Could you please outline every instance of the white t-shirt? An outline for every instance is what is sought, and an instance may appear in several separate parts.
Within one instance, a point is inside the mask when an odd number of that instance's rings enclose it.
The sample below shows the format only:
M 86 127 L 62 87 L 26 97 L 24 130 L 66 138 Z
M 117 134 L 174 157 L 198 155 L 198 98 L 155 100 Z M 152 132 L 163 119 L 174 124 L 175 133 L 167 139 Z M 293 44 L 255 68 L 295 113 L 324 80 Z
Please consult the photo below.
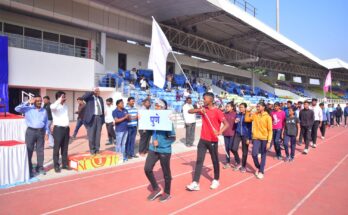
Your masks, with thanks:
M 183 114 L 185 123 L 189 124 L 191 123 L 195 123 L 196 121 L 196 114 L 192 114 L 188 113 L 189 110 L 194 108 L 192 104 L 190 104 L 186 103 L 183 107 Z
M 314 111 L 314 120 L 317 121 L 322 121 L 323 117 L 322 116 L 322 110 L 318 104 L 314 107 L 312 105 L 308 108 Z
M 105 123 L 110 123 L 114 121 L 114 119 L 112 115 L 113 111 L 115 110 L 115 106 L 113 105 L 109 105 L 111 106 L 106 105 L 105 108 Z

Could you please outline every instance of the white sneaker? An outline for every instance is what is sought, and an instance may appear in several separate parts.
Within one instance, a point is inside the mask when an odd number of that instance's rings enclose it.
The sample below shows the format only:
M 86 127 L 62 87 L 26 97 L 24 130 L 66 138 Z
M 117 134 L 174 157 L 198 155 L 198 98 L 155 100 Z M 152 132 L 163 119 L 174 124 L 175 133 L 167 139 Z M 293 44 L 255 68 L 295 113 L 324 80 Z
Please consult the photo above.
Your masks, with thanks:
M 187 190 L 192 191 L 199 191 L 200 189 L 199 184 L 197 182 L 193 181 L 192 183 L 186 186 Z
M 304 149 L 303 153 L 306 154 L 308 154 L 309 149 L 308 151 L 308 149 Z
M 324 140 L 326 138 L 322 136 L 321 135 L 321 139 Z
M 211 184 L 210 189 L 214 189 L 218 188 L 220 184 L 219 181 L 214 179 Z
M 313 148 L 316 148 L 317 146 L 317 144 L 313 144 Z
M 259 171 L 255 171 L 254 175 L 257 177 L 258 177 Z
M 258 159 L 261 159 L 261 153 L 258 154 Z
M 264 178 L 264 174 L 263 173 L 259 173 L 256 177 L 259 179 L 263 179 Z

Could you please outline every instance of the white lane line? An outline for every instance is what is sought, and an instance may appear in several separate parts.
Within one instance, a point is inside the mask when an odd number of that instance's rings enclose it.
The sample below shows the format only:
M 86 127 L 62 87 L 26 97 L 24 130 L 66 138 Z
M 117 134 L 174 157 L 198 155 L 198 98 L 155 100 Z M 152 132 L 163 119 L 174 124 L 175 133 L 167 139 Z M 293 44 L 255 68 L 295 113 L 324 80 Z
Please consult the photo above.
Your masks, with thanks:
M 332 175 L 341 164 L 345 161 L 348 156 L 348 154 L 346 154 L 343 159 L 341 159 L 329 173 L 313 188 L 298 204 L 288 213 L 288 215 L 292 215 L 306 202 L 319 187 Z
M 44 185 L 30 188 L 13 191 L 0 194 L 0 197 L 12 194 L 35 190 L 48 187 L 54 186 L 67 183 L 72 182 L 78 181 L 95 177 L 105 175 L 121 172 L 134 169 L 141 167 L 144 167 L 144 164 L 140 165 L 139 165 L 132 167 L 126 168 L 119 170 L 110 171 L 98 174 L 95 174 L 87 176 L 77 178 L 73 179 L 66 180 L 54 183 Z M 182 159 L 183 158 L 191 156 L 196 154 L 196 152 L 194 153 L 187 154 L 183 156 L 176 155 L 172 160 Z
M 253 178 L 255 178 L 255 176 L 251 176 L 243 180 L 233 184 L 213 194 L 195 202 L 187 206 L 175 211 L 169 214 L 172 215 L 177 214 L 186 210 L 201 203 L 214 197 L 224 192 L 241 184 L 252 179 Z M 281 162 L 277 163 L 266 169 L 267 171 L 279 165 L 284 163 L 283 161 L 279 161 Z M 343 133 L 345 133 L 345 131 L 343 131 L 327 139 L 328 140 L 332 139 L 342 134 Z M 299 152 L 295 154 L 302 154 Z
M 97 198 L 92 199 L 78 203 L 74 204 L 64 207 L 51 211 L 43 213 L 42 214 L 42 215 L 46 215 L 56 213 L 62 211 L 79 206 L 94 202 L 100 200 L 118 195 L 124 193 L 142 188 L 149 186 L 149 183 L 148 183 L 134 187 L 121 191 L 114 193 L 109 194 L 107 195 L 101 196 Z M 188 174 L 192 173 L 193 172 L 191 169 L 191 171 L 183 172 L 172 177 L 175 178 Z M 214 165 L 210 164 L 208 165 L 204 166 L 206 167 L 210 167 Z M 160 182 L 164 181 L 164 179 L 161 179 L 156 182 Z

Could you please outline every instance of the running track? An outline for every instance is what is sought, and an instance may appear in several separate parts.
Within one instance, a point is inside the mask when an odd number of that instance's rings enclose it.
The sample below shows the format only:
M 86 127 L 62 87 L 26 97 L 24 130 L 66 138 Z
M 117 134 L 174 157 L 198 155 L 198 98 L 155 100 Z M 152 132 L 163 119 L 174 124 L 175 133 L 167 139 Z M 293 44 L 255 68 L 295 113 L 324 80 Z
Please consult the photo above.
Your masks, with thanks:
M 318 139 L 318 148 L 310 150 L 309 155 L 301 155 L 302 147 L 298 149 L 294 163 L 286 163 L 275 160 L 270 154 L 267 159 L 265 179 L 257 180 L 253 174 L 253 170 L 244 174 L 227 169 L 221 169 L 220 187 L 213 191 L 209 189 L 210 181 L 213 174 L 210 157 L 208 153 L 200 183 L 202 191 L 194 192 L 185 191 L 185 187 L 191 180 L 196 156 L 195 151 L 172 155 L 171 165 L 173 178 L 172 185 L 172 199 L 164 203 L 156 201 L 150 203 L 145 199 L 149 193 L 149 184 L 143 172 L 143 162 L 137 163 L 39 182 L 34 184 L 22 186 L 0 191 L 0 214 L 94 214 L 98 213 L 105 214 L 205 214 L 215 212 L 221 214 L 231 214 L 236 212 L 242 214 L 347 214 L 348 206 L 348 185 L 347 181 L 348 173 L 348 131 L 343 128 L 336 128 L 327 130 L 327 140 Z M 162 179 L 162 172 L 156 164 L 155 171 L 157 178 Z M 248 160 L 248 169 L 253 168 L 252 158 L 249 153 Z M 223 151 L 220 146 L 220 161 L 224 156 Z

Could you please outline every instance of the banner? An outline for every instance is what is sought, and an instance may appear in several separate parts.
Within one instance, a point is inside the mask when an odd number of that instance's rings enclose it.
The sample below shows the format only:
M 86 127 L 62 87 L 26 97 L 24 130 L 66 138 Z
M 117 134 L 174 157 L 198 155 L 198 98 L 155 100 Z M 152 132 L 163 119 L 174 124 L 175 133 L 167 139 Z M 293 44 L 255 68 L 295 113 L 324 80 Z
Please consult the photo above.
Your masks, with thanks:
M 5 104 L 6 106 L 6 110 L 4 111 L 8 111 L 8 38 L 3 36 L 0 36 L 0 104 Z M 0 112 L 2 112 L 5 110 L 1 109 L 0 108 Z
M 151 130 L 168 131 L 172 131 L 172 125 L 173 123 L 170 118 L 173 111 L 169 110 L 139 110 L 138 113 L 140 118 L 139 119 L 139 130 Z

